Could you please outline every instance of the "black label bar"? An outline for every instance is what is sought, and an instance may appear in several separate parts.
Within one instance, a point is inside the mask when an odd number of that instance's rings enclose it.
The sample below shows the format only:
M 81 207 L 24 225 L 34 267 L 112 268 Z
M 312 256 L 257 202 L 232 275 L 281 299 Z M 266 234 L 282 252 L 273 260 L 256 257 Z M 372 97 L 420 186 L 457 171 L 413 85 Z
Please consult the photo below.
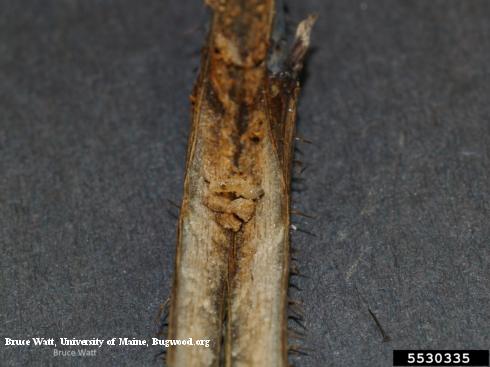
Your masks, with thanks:
M 393 350 L 393 366 L 489 366 L 489 350 Z

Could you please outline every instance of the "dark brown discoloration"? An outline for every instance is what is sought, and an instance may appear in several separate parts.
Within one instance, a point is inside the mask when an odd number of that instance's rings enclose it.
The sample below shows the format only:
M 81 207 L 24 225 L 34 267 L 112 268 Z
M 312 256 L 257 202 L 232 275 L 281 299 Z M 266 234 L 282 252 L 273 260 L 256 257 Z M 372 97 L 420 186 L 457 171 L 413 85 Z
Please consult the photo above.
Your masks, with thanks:
M 279 75 L 271 75 L 267 68 L 267 58 L 275 4 L 273 0 L 206 1 L 214 10 L 213 24 L 203 58 L 201 74 L 193 94 L 193 125 L 190 138 L 178 241 L 174 290 L 171 308 L 169 338 L 215 338 L 215 347 L 209 350 L 170 348 L 167 363 L 171 366 L 253 366 L 258 365 L 287 366 L 286 301 L 289 261 L 289 182 L 298 86 L 296 75 L 298 68 L 292 67 Z M 293 46 L 294 66 L 303 59 Z M 219 349 L 224 319 L 224 352 Z M 304 48 L 308 43 L 300 41 Z

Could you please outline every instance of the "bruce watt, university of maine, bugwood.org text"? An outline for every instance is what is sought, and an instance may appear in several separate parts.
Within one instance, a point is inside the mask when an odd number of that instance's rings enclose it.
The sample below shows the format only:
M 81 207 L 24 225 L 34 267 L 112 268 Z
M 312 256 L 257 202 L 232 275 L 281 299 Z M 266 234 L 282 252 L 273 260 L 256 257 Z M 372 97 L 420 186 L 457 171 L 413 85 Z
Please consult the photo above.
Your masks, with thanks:
M 117 338 L 115 337 L 107 339 L 94 338 L 88 339 L 64 338 L 51 338 L 35 337 L 24 339 L 16 339 L 6 337 L 8 338 L 4 338 L 4 346 L 17 347 L 27 346 L 38 347 L 53 347 L 55 348 L 59 346 L 70 347 L 96 347 L 100 348 L 105 345 L 110 346 L 159 346 L 168 347 L 177 345 L 182 346 L 187 346 L 210 347 L 210 340 L 204 339 L 194 340 L 193 338 L 181 339 L 161 339 L 153 337 L 148 339 L 125 338 Z

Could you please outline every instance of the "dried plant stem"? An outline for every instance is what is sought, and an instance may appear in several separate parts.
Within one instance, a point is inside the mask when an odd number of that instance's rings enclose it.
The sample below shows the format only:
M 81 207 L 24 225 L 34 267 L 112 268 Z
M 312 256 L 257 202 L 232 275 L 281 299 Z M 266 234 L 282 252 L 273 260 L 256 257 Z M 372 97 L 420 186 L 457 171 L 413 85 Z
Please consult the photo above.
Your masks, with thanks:
M 212 348 L 188 347 L 173 347 L 168 350 L 167 362 L 168 366 L 287 366 L 287 296 L 289 269 L 290 180 L 297 97 L 299 89 L 297 78 L 309 41 L 309 33 L 315 18 L 311 17 L 299 24 L 296 38 L 288 54 L 282 51 L 278 39 L 274 40 L 273 31 L 275 4 L 273 0 L 208 0 L 214 12 L 211 30 L 202 59 L 201 72 L 193 93 L 193 118 L 187 158 L 183 200 L 180 215 L 175 274 L 169 321 L 169 339 L 213 339 Z M 273 45 L 277 51 L 269 52 Z

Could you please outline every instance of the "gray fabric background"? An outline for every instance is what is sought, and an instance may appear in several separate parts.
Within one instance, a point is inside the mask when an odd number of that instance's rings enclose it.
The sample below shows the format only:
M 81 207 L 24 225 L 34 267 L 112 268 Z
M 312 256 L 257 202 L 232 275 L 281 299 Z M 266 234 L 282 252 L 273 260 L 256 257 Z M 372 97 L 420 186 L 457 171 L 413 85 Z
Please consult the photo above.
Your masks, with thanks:
M 316 238 L 298 231 L 292 236 L 303 277 L 293 280 L 301 290 L 291 292 L 304 303 L 306 336 L 302 344 L 309 355 L 293 358 L 297 366 L 390 366 L 392 348 L 488 348 L 490 343 L 490 245 L 489 112 L 490 1 L 484 0 L 460 1 L 386 0 L 290 0 L 289 4 L 291 25 L 313 11 L 319 14 L 299 110 L 299 133 L 315 142 L 311 145 L 299 145 L 297 156 L 309 166 L 295 185 L 294 207 L 317 216 L 316 220 L 293 218 L 298 227 L 316 234 Z M 158 348 L 130 347 L 103 348 L 95 358 L 52 358 L 50 349 L 3 347 L 3 337 L 150 338 L 158 331 L 158 309 L 168 295 L 171 284 L 176 233 L 176 209 L 166 201 L 180 202 L 186 144 L 190 120 L 188 96 L 194 82 L 209 14 L 199 0 L 0 0 L 0 338 L 0 366 L 159 366 Z M 392 341 L 384 343 L 368 308 L 375 314 Z

